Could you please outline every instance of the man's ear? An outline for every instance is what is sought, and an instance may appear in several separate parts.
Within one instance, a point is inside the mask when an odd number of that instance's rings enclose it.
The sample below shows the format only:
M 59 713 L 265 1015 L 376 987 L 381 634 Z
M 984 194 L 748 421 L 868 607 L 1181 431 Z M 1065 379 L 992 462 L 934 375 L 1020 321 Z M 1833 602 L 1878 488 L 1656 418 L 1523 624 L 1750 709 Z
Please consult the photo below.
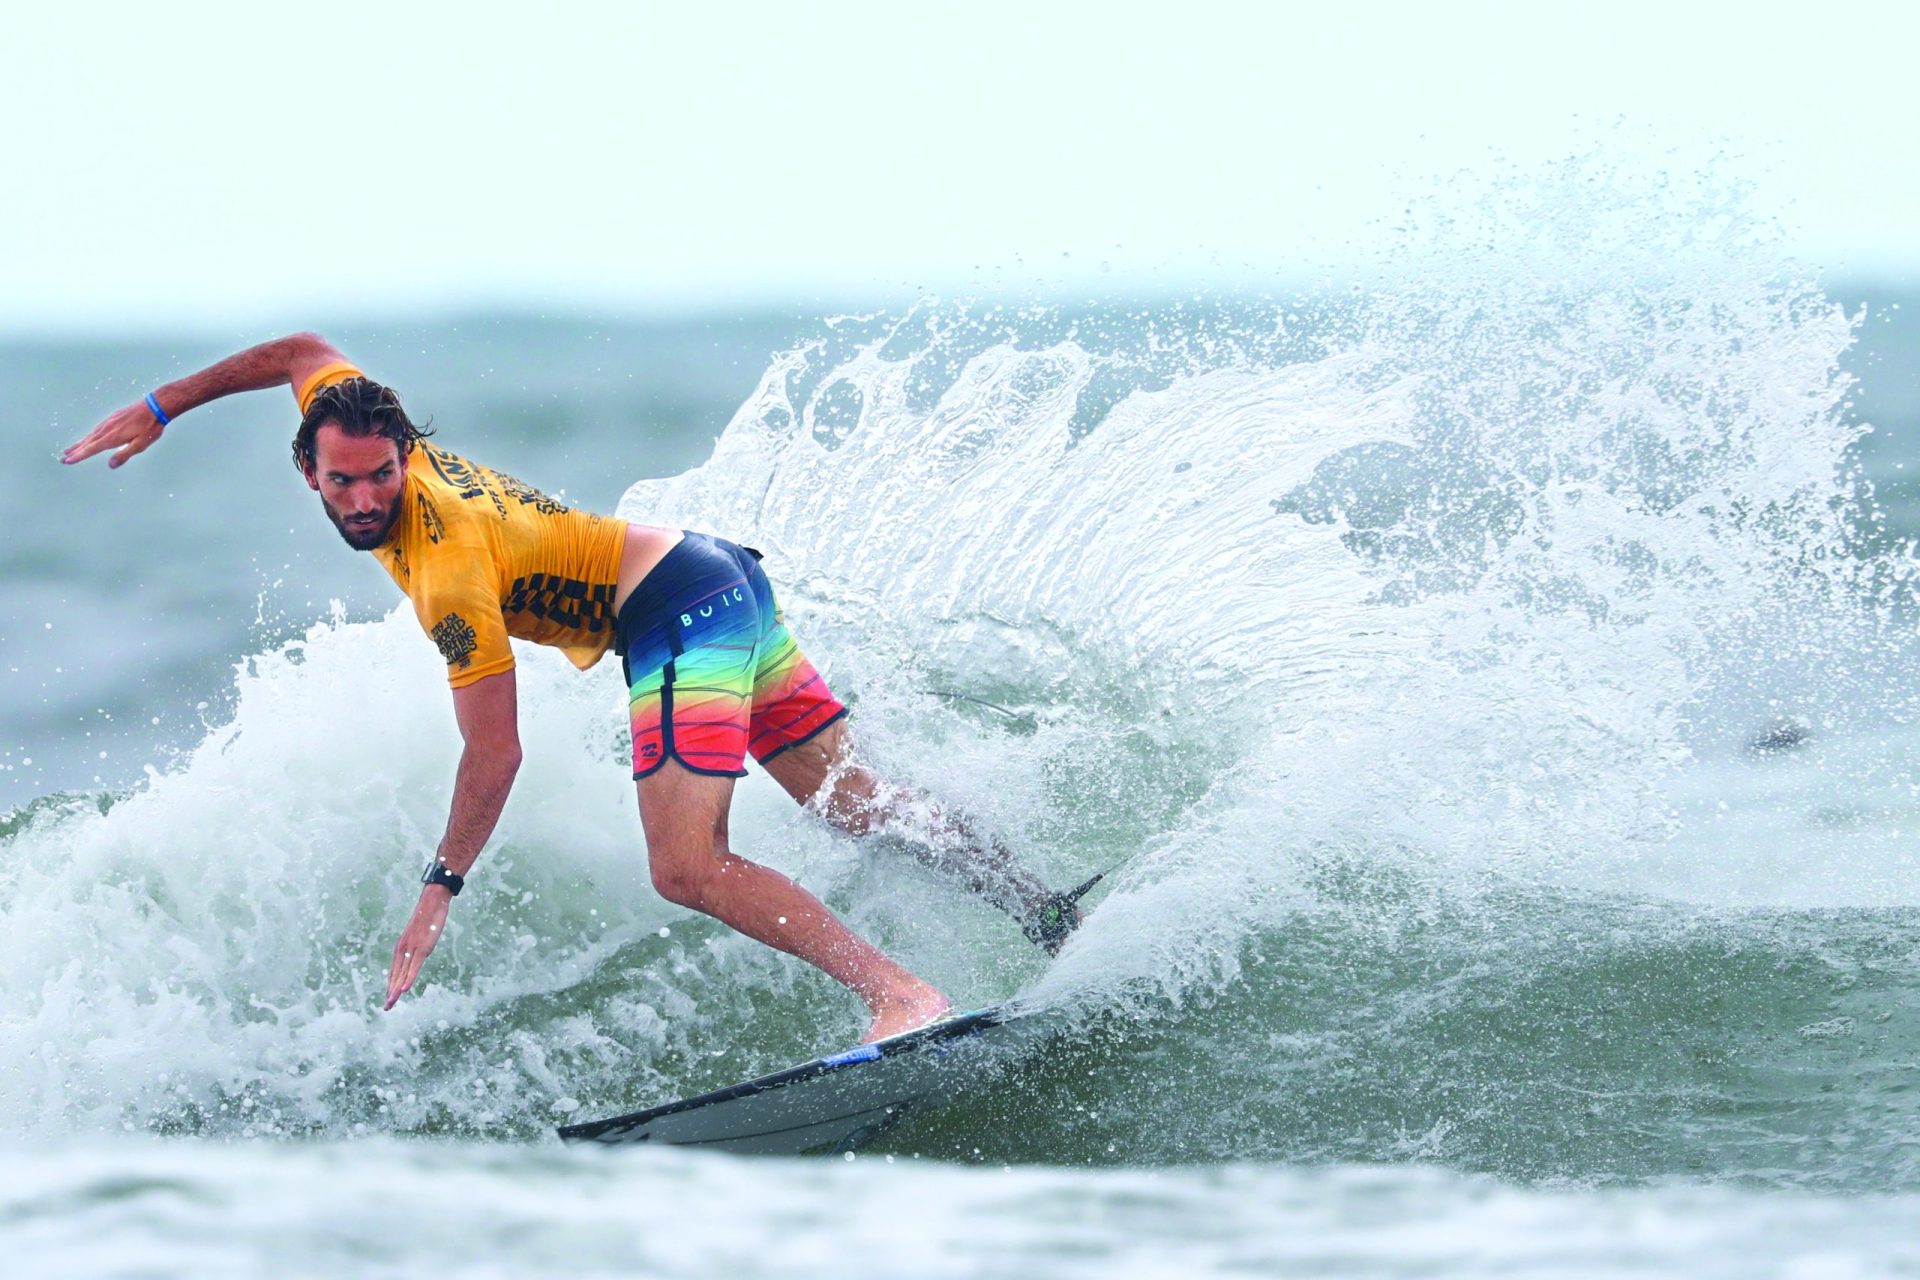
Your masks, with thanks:
M 313 466 L 303 464 L 301 469 L 304 478 L 311 489 L 317 492 L 320 488 L 317 478 L 317 472 Z

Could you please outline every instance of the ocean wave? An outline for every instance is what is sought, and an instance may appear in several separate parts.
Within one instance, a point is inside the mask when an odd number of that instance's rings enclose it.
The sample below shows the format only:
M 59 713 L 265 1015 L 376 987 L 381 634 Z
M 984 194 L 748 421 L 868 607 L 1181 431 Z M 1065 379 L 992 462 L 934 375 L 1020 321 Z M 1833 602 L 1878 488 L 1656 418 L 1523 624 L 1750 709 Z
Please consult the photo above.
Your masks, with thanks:
M 1873 755 L 1910 716 L 1891 684 L 1908 649 L 1895 624 L 1910 566 L 1859 537 L 1873 495 L 1851 461 L 1860 433 L 1841 366 L 1855 321 L 1733 224 L 1710 236 L 1657 201 L 1600 195 L 1578 170 L 1484 216 L 1539 229 L 1519 243 L 1458 220 L 1421 253 L 1420 287 L 1370 288 L 1334 301 L 1073 321 L 1055 314 L 942 307 L 847 320 L 775 359 L 701 467 L 629 490 L 622 515 L 710 530 L 762 548 L 800 641 L 852 703 L 860 750 L 876 765 L 969 809 L 1059 884 L 1111 872 L 1090 922 L 1051 969 L 1001 918 L 911 864 L 838 840 L 759 778 L 744 785 L 733 827 L 741 851 L 799 876 L 865 932 L 971 1004 L 1022 993 L 1079 1043 L 980 1106 L 889 1140 L 965 1158 L 955 1127 L 1006 1111 L 1018 1159 L 1429 1158 L 1532 1178 L 1683 1173 L 1692 1134 L 1716 1133 L 1712 1169 L 1797 1176 L 1791 1124 L 1750 1145 L 1711 1118 L 1777 1086 L 1716 1074 L 1716 1029 L 1761 1007 L 1786 1009 L 1780 1066 L 1860 1040 L 1797 1032 L 1853 1013 L 1801 998 L 1806 955 L 1878 947 L 1817 915 L 1920 903 L 1920 874 L 1898 848 L 1904 768 Z M 20 1135 L 132 1129 L 229 1134 L 412 1132 L 532 1136 L 582 1104 L 616 1108 L 786 1065 L 857 1034 L 856 1010 L 825 979 L 652 896 L 621 753 L 618 689 L 525 651 L 519 675 L 528 766 L 420 994 L 383 1016 L 375 997 L 420 864 L 439 833 L 457 742 L 430 650 L 400 609 L 378 622 L 327 621 L 237 673 L 232 717 L 178 762 L 107 805 L 45 802 L 0 835 L 0 1128 Z M 1731 769 L 1763 769 L 1736 744 L 1787 715 L 1831 747 L 1794 755 L 1802 796 L 1831 785 L 1860 801 L 1877 841 L 1842 874 L 1798 878 L 1790 842 L 1717 842 L 1701 801 Z M 1694 946 L 1714 896 L 1673 854 L 1703 848 L 1762 912 L 1712 924 L 1748 964 Z M 1643 1067 L 1653 1074 L 1583 1122 L 1617 1137 L 1648 1125 L 1659 1141 L 1610 1149 L 1557 1125 L 1563 1100 Z M 1566 1057 L 1555 1030 L 1597 1042 L 1664 1033 L 1693 1017 L 1706 1055 Z M 1660 1011 L 1627 998 L 1677 968 L 1693 976 Z M 1910 1164 L 1890 1149 L 1863 1176 L 1907 1186 Z M 1899 1022 L 1874 1042 L 1888 1070 L 1912 1038 Z M 1760 784 L 1741 793 L 1750 830 L 1778 799 Z M 1335 1051 L 1366 1057 L 1346 1075 L 1302 1075 Z M 1566 999 L 1538 999 L 1537 976 L 1563 960 Z M 1171 1129 L 1168 1078 L 1197 1100 Z

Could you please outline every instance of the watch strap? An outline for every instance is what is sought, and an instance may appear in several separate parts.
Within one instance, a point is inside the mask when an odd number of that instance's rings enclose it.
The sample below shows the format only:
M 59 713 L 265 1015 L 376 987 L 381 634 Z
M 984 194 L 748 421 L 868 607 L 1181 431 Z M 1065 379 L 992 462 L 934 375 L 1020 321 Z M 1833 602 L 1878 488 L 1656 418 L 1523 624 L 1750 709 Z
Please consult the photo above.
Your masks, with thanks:
M 457 896 L 464 886 L 464 877 L 451 871 L 443 862 L 436 858 L 428 866 L 421 878 L 422 884 L 439 885 L 447 887 L 453 896 Z

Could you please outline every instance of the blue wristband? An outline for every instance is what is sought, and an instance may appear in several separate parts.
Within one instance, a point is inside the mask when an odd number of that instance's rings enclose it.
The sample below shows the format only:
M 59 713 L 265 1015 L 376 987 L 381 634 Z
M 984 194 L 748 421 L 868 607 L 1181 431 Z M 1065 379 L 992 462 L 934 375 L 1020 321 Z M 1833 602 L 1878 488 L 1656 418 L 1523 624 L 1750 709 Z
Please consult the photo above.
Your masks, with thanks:
M 155 418 L 163 427 L 170 424 L 171 420 L 161 407 L 153 393 L 149 392 L 145 397 L 145 403 Z

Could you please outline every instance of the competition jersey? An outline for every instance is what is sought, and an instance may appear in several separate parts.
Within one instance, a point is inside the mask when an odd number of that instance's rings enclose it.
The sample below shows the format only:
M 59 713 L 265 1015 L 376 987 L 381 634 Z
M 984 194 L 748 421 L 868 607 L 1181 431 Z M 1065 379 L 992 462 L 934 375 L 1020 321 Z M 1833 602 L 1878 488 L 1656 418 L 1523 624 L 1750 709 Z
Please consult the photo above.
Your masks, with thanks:
M 414 604 L 417 617 L 447 664 L 449 683 L 457 688 L 514 667 L 509 636 L 561 648 L 580 669 L 594 665 L 613 643 L 614 599 L 627 526 L 625 521 L 572 509 L 514 478 L 420 441 L 408 456 L 402 510 L 386 541 L 372 552 Z M 362 374 L 349 365 L 324 368 L 299 390 L 303 412 L 319 387 Z

